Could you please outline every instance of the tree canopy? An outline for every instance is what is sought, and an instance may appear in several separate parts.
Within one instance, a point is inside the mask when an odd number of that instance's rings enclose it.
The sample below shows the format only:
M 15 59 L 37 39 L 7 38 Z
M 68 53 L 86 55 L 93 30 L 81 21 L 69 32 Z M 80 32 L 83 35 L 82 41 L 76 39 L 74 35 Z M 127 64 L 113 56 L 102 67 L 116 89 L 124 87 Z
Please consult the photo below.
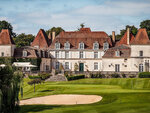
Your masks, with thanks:
M 13 32 L 13 28 L 11 24 L 8 22 L 4 20 L 2 21 L 0 21 L 0 33 L 2 29 L 9 29 L 11 36 L 14 37 L 16 36 L 16 33 Z
M 60 32 L 64 31 L 64 29 L 60 27 L 53 27 L 45 32 L 47 33 L 45 34 L 49 35 L 49 32 L 51 35 L 53 31 L 54 32 L 56 33 L 56 37 Z
M 27 34 L 23 33 L 18 35 L 14 38 L 14 41 L 17 47 L 30 46 L 31 42 L 33 42 L 33 41 L 35 37 L 36 36 L 34 36 L 31 34 L 25 35 Z
M 145 20 L 140 23 L 140 28 L 146 28 L 149 38 L 150 38 L 150 20 Z

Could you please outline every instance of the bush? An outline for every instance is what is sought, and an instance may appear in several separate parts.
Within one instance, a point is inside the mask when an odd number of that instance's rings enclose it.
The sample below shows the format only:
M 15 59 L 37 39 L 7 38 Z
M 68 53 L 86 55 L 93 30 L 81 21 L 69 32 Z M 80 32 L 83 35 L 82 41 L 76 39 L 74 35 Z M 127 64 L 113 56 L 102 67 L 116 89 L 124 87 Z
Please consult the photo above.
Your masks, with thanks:
M 76 75 L 74 76 L 67 76 L 68 81 L 74 80 L 81 79 L 85 78 L 85 75 Z
M 100 73 L 96 73 L 96 74 L 91 73 L 90 76 L 92 78 L 105 78 L 105 75 Z
M 31 79 L 36 79 L 41 78 L 39 77 L 41 76 L 37 75 L 38 76 L 32 75 L 27 76 Z
M 51 74 L 47 73 L 39 73 L 38 76 L 42 79 L 40 80 L 45 80 L 49 78 L 50 78 Z
M 112 76 L 110 77 L 115 78 L 120 78 L 120 75 L 116 73 L 110 75 Z
M 139 74 L 139 78 L 150 78 L 150 72 L 142 72 L 140 73 Z

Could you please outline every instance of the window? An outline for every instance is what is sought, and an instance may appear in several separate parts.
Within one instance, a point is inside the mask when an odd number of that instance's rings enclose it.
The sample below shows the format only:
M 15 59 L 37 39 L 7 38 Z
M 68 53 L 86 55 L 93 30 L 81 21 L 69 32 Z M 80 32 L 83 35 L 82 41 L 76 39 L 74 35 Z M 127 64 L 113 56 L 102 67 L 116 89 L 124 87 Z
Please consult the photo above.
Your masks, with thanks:
M 143 72 L 143 64 L 139 64 L 139 72 Z
M 98 70 L 98 62 L 94 62 L 94 70 Z
M 79 58 L 83 58 L 83 52 L 81 50 L 79 57 Z
M 64 45 L 64 49 L 70 49 L 70 43 L 68 42 L 67 41 Z
M 115 64 L 115 72 L 120 72 L 120 65 L 119 64 Z
M 65 54 L 65 58 L 69 58 L 69 51 L 66 51 Z
M 43 53 L 43 57 L 45 57 L 45 51 L 41 52 Z
M 59 62 L 56 62 L 56 68 L 58 71 L 59 67 Z
M 60 43 L 58 42 L 56 43 L 55 44 L 55 49 L 60 49 Z
M 98 50 L 99 49 L 99 45 L 98 42 L 95 42 L 93 46 L 94 51 L 95 50 Z
M 24 50 L 23 53 L 23 57 L 27 57 L 27 51 Z
M 94 58 L 98 58 L 98 52 L 94 52 Z
M 108 49 L 109 49 L 109 45 L 106 41 L 103 45 L 103 47 L 104 51 Z
M 4 52 L 2 52 L 1 54 L 2 58 L 4 56 Z
M 84 49 L 84 43 L 82 42 L 80 43 L 79 44 L 79 49 Z
M 143 55 L 143 51 L 139 51 L 139 56 L 142 57 Z
M 116 52 L 115 50 L 115 54 L 118 58 L 120 55 L 120 51 L 118 49 Z
M 59 51 L 56 51 L 55 53 L 55 57 L 58 58 L 59 58 Z
M 65 69 L 69 69 L 69 62 L 65 62 Z

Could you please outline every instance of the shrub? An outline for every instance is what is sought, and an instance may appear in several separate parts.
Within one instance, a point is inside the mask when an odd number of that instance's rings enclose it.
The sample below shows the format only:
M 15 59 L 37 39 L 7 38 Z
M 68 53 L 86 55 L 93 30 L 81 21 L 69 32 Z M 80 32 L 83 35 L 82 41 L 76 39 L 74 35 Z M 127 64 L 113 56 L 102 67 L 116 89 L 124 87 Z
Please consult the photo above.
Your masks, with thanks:
M 32 75 L 27 76 L 31 79 L 36 79 L 41 78 L 39 77 L 41 76 L 37 75 L 38 76 Z
M 150 78 L 150 72 L 142 72 L 140 73 L 139 74 L 139 78 Z
M 110 75 L 112 76 L 110 77 L 115 78 L 120 78 L 120 75 L 116 73 Z
M 96 73 L 96 74 L 91 73 L 90 76 L 92 78 L 105 78 L 105 75 L 100 73 Z
M 46 73 L 39 73 L 38 76 L 42 79 L 40 80 L 45 80 L 49 78 L 51 75 L 52 74 Z
M 74 80 L 81 79 L 85 78 L 85 75 L 76 75 L 74 76 L 67 76 L 68 81 Z

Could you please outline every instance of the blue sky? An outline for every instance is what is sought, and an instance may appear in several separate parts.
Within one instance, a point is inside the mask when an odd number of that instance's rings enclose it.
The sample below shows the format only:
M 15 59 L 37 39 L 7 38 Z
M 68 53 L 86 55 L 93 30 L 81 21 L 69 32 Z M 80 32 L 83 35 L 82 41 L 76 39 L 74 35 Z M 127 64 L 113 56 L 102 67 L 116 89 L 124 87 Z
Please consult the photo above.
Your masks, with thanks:
M 121 29 L 125 27 L 125 25 L 134 25 L 137 27 L 139 27 L 140 22 L 147 19 L 150 19 L 150 0 L 0 0 L 0 20 L 6 20 L 10 22 L 13 26 L 16 33 L 24 33 L 28 34 L 32 33 L 32 34 L 36 35 L 39 29 L 42 28 L 46 30 L 47 30 L 54 26 L 56 27 L 60 26 L 61 27 L 67 31 L 77 30 L 77 29 L 81 23 L 85 23 L 85 27 L 89 27 L 94 31 L 104 31 L 108 33 L 110 35 L 112 31 L 116 31 L 118 34 L 120 30 Z

